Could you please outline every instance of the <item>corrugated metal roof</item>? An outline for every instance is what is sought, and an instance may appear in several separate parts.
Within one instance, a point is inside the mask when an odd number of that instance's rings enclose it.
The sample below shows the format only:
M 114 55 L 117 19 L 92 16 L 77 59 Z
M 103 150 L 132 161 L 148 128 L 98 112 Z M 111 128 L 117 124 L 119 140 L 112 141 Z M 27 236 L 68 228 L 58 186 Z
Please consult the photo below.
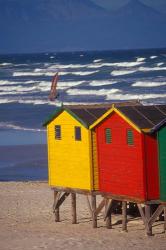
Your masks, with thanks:
M 166 105 L 159 105 L 145 106 L 138 103 L 133 103 L 135 104 L 124 102 L 126 103 L 119 103 L 115 104 L 116 108 L 135 124 L 138 128 L 143 129 L 150 129 L 159 128 L 159 124 L 163 124 L 163 122 L 166 118 Z M 80 105 L 67 106 L 59 108 L 56 108 L 54 113 L 45 121 L 44 126 L 48 125 L 52 120 L 62 112 L 65 110 L 70 113 L 74 117 L 85 126 L 88 127 L 94 123 L 96 121 L 109 110 L 111 109 L 112 105 L 113 104 L 101 104 L 97 105 Z
M 118 107 L 118 111 L 119 110 L 135 124 L 141 129 L 145 129 L 146 128 L 151 129 L 163 121 L 166 117 L 166 105 L 154 105 L 152 106 L 134 106 Z
M 70 108 L 70 111 L 73 113 L 83 121 L 89 126 L 95 122 L 99 117 L 103 115 L 106 111 L 110 109 L 110 107 L 105 108 L 101 107 L 102 108 L 97 107 L 93 108 L 91 106 L 88 108 L 89 107 L 83 108 L 84 107 L 80 108 Z

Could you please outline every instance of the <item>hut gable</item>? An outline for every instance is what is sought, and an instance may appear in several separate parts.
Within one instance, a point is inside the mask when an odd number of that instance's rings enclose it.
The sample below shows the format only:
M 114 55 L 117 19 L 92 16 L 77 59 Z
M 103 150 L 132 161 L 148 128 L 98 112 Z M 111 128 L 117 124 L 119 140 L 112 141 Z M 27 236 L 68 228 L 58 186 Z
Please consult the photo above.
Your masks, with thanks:
M 102 107 L 100 108 L 87 107 L 81 108 L 75 106 L 68 108 L 69 107 L 64 107 L 58 110 L 46 121 L 44 125 L 47 126 L 48 153 L 49 175 L 49 184 L 53 186 L 91 190 L 98 189 L 98 173 L 96 151 L 96 142 L 94 138 L 92 141 L 92 137 L 95 138 L 95 134 L 89 130 L 89 126 L 101 115 L 106 112 L 107 108 Z
M 146 196 L 144 186 L 145 182 L 144 177 L 143 159 L 142 142 L 142 134 L 135 129 L 125 120 L 114 111 L 108 116 L 108 118 L 103 120 L 100 125 L 96 127 L 97 141 L 98 152 L 99 178 L 99 187 L 101 191 L 106 192 L 112 193 L 114 195 L 122 195 L 141 199 Z M 110 132 L 110 140 L 107 141 L 107 130 L 111 131 Z
M 79 121 L 73 117 L 68 111 L 64 110 L 50 122 L 47 127 L 48 139 L 48 151 L 49 173 L 49 182 L 51 186 L 69 187 L 73 188 L 90 189 L 92 188 L 91 177 L 91 157 L 89 148 L 91 143 L 88 129 Z M 60 138 L 56 139 L 55 135 L 57 126 L 61 127 L 60 128 Z M 77 134 L 76 134 L 79 128 L 79 140 L 76 139 Z
M 115 112 L 121 116 L 124 119 L 133 127 L 137 130 L 141 132 L 141 131 L 145 132 L 149 132 L 164 122 L 166 118 L 166 105 L 161 105 L 145 106 L 141 105 L 131 106 L 133 105 L 127 106 L 119 106 L 115 107 L 114 104 L 108 111 L 91 125 L 91 129 L 97 125 L 101 122 L 106 118 L 113 112 Z

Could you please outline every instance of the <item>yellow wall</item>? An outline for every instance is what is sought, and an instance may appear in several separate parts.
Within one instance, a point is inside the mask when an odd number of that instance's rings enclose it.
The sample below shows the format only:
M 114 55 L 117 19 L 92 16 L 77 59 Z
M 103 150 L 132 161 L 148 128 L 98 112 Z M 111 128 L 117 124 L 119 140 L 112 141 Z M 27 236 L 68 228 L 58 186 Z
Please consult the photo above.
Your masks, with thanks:
M 92 158 L 91 139 L 91 132 L 83 126 L 75 119 L 69 114 L 65 110 L 60 115 L 51 122 L 47 127 L 48 147 L 49 179 L 49 184 L 52 186 L 66 187 L 73 188 L 92 190 L 93 188 Z M 74 134 L 74 126 L 80 126 L 82 139 L 81 141 L 75 141 Z M 55 125 L 61 125 L 62 140 L 55 140 Z

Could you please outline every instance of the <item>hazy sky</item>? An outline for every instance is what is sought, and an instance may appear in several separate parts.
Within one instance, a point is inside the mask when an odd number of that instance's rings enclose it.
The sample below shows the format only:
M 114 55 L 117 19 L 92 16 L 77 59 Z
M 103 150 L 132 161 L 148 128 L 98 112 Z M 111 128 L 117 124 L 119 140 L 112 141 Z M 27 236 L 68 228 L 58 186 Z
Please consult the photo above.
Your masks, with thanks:
M 99 4 L 103 7 L 105 7 L 109 9 L 115 9 L 122 6 L 123 5 L 132 0 L 91 0 L 93 1 L 98 4 Z M 142 2 L 150 6 L 160 9 L 162 9 L 163 6 L 166 7 L 166 0 L 140 0 L 140 2 Z

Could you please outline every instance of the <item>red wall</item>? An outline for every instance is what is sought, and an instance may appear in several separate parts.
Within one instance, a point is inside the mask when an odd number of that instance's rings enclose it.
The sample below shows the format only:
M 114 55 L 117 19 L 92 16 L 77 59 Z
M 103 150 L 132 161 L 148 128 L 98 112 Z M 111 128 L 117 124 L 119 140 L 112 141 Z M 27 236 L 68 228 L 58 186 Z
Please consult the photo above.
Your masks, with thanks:
M 99 185 L 100 191 L 109 192 L 115 195 L 123 195 L 135 198 L 146 199 L 146 185 L 144 163 L 143 144 L 143 140 L 144 136 L 131 127 L 128 123 L 115 113 L 113 113 L 100 124 L 96 127 L 97 139 L 98 151 L 99 173 Z M 127 139 L 126 137 L 127 129 L 132 129 L 134 134 L 134 145 L 127 145 Z M 112 144 L 105 144 L 105 128 L 111 128 L 112 134 Z
M 150 136 L 152 135 L 145 135 L 145 143 L 146 153 L 145 158 L 146 166 L 147 186 L 148 200 L 155 199 L 159 199 L 159 180 L 158 161 L 158 151 L 157 140 L 156 135 Z

